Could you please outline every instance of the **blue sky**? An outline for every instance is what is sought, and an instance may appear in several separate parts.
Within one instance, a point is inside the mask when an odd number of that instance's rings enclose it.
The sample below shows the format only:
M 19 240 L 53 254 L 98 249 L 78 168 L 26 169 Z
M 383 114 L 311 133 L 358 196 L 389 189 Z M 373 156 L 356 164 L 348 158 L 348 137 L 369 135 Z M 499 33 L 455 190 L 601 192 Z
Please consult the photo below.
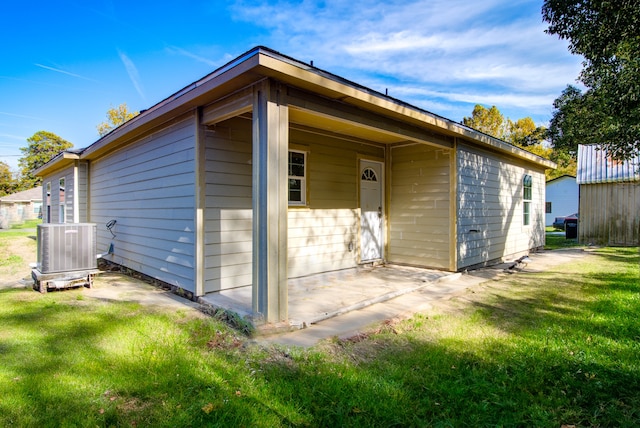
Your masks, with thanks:
M 514 120 L 530 115 L 538 125 L 546 125 L 551 117 L 553 101 L 568 84 L 575 84 L 581 68 L 581 58 L 568 54 L 567 43 L 544 33 L 546 27 L 541 18 L 542 1 L 516 0 L 378 0 L 272 1 L 226 0 L 163 2 L 106 0 L 53 2 L 36 0 L 31 2 L 10 1 L 3 5 L 0 34 L 3 45 L 0 61 L 0 159 L 15 169 L 27 138 L 41 130 L 53 132 L 79 148 L 88 146 L 98 138 L 96 126 L 106 119 L 106 110 L 125 102 L 132 112 L 148 108 L 253 47 L 263 45 L 315 66 L 412 104 L 456 121 L 470 115 L 475 104 L 496 105 L 505 116 Z

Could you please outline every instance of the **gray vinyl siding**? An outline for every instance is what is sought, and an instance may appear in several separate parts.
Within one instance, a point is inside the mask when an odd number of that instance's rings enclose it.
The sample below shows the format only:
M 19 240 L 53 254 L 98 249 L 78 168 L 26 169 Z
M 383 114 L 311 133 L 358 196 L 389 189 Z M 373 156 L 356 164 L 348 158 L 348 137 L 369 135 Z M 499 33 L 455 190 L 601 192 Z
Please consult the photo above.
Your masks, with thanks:
M 513 159 L 507 159 L 497 155 L 461 146 L 457 152 L 458 184 L 458 216 L 457 223 L 458 245 L 458 269 L 508 258 L 544 245 L 544 222 L 545 179 L 543 170 L 531 168 L 524 164 L 514 164 Z M 532 176 L 531 224 L 526 227 L 523 223 L 523 179 L 525 174 Z
M 89 167 L 88 163 L 83 161 L 79 163 L 77 167 L 78 173 L 78 181 L 74 187 L 74 189 L 78 194 L 78 208 L 79 218 L 76 222 L 80 223 L 84 222 L 88 222 L 88 181 Z
M 60 179 L 65 177 L 65 223 L 79 223 L 88 221 L 87 203 L 88 201 L 88 165 L 86 162 L 78 162 L 77 165 L 56 172 L 43 178 L 42 188 L 43 196 L 43 205 L 42 210 L 44 222 L 46 220 L 45 216 L 47 207 L 46 190 L 46 183 L 50 182 L 52 187 L 51 204 L 51 223 L 60 223 L 59 211 L 60 193 L 54 190 L 58 188 Z M 76 219 L 76 211 L 73 206 L 76 202 L 78 205 L 78 214 Z M 74 170 L 77 170 L 78 183 L 75 180 L 76 176 Z
M 194 201 L 194 156 L 195 150 L 194 121 L 191 117 L 172 124 L 93 162 L 90 169 L 90 221 L 97 224 L 97 238 L 98 252 L 106 254 L 112 242 L 114 247 L 114 254 L 105 256 L 105 258 L 168 283 L 194 292 L 194 244 L 195 240 Z M 104 225 L 111 220 L 116 220 L 113 237 Z
M 205 292 L 210 292 L 251 285 L 252 281 L 252 214 L 252 144 L 251 121 L 240 119 L 232 119 L 216 125 L 215 129 L 206 133 L 205 154 L 206 163 L 205 242 Z
M 450 162 L 450 150 L 440 149 L 425 145 L 415 145 L 391 148 L 391 175 L 390 192 L 388 261 L 392 262 L 445 269 L 449 269 L 450 249 L 450 183 L 451 179 Z
M 323 272 L 357 267 L 359 242 L 359 203 L 358 196 L 359 174 L 359 158 L 373 158 L 384 159 L 384 148 L 371 145 L 350 142 L 323 135 L 292 130 L 290 140 L 293 149 L 307 151 L 307 207 L 290 207 L 288 218 L 288 277 L 293 278 Z
M 77 222 L 73 217 L 74 213 L 73 204 L 75 188 L 73 166 L 56 172 L 43 178 L 42 188 L 43 194 L 43 222 L 46 222 L 47 204 L 47 196 L 46 183 L 51 182 L 51 197 L 50 201 L 51 209 L 51 214 L 50 223 L 60 223 L 60 215 L 59 208 L 60 204 L 59 181 L 61 178 L 65 178 L 65 223 L 72 223 Z

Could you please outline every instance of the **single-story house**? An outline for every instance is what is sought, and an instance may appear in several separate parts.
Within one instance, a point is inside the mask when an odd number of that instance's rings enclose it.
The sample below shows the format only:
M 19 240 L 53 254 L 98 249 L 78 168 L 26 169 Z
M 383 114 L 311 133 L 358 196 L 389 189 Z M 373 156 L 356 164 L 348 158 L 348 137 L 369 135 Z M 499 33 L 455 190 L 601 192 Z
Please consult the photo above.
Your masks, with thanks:
M 0 228 L 7 228 L 14 224 L 18 224 L 30 220 L 40 218 L 42 214 L 42 188 L 40 186 L 0 197 Z
M 562 175 L 546 182 L 545 224 L 548 226 L 552 225 L 556 217 L 565 217 L 579 212 L 579 195 L 578 186 L 576 181 L 576 177 L 569 175 Z
M 625 161 L 617 161 L 608 156 L 606 152 L 595 145 L 579 145 L 577 165 L 578 170 L 577 179 L 580 194 L 579 207 L 580 216 L 578 226 L 578 238 L 580 243 L 616 246 L 640 246 L 640 158 L 636 157 Z
M 553 163 L 507 143 L 264 47 L 256 47 L 145 111 L 82 150 L 61 153 L 35 172 L 43 178 L 49 221 L 98 223 L 98 247 L 106 259 L 178 287 L 194 298 L 236 287 L 250 287 L 254 320 L 257 324 L 288 320 L 287 282 L 292 278 L 383 262 L 457 271 L 521 255 L 544 245 L 545 169 L 556 167 Z M 64 180 L 66 195 L 49 192 Z

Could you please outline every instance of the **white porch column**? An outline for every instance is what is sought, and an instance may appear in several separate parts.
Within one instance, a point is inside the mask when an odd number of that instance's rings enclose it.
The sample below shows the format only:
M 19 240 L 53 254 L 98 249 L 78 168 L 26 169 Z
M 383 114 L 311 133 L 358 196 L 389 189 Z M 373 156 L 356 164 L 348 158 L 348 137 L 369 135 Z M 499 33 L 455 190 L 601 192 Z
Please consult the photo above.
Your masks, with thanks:
M 256 85 L 254 92 L 253 115 L 253 259 L 252 305 L 254 314 L 268 323 L 288 320 L 287 259 L 288 172 L 288 107 L 279 103 L 279 92 L 269 80 Z

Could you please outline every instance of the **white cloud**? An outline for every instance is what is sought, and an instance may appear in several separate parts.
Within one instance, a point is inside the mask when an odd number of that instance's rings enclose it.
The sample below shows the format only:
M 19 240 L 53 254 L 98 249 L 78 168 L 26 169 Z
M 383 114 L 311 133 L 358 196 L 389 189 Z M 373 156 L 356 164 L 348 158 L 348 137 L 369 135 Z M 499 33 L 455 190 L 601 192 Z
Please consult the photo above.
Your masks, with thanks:
M 206 65 L 213 67 L 217 67 L 221 65 L 219 62 L 215 61 L 182 48 L 175 46 L 167 46 L 165 49 L 168 53 L 181 55 L 194 60 L 198 62 L 204 63 Z
M 487 0 L 480 2 L 469 2 L 465 0 L 401 0 L 382 2 L 375 0 L 355 1 L 351 0 L 301 1 L 265 1 L 259 3 L 239 1 L 232 10 L 236 19 L 251 22 L 269 31 L 269 40 L 261 42 L 303 61 L 312 61 L 319 67 L 383 92 L 385 87 L 393 88 L 393 93 L 409 96 L 408 101 L 418 100 L 421 106 L 428 105 L 444 106 L 446 102 L 495 104 L 500 109 L 514 108 L 522 112 L 518 117 L 527 116 L 529 111 L 549 112 L 553 101 L 568 84 L 574 84 L 580 70 L 580 59 L 569 55 L 566 43 L 544 33 L 545 28 L 541 16 L 542 0 Z
M 0 115 L 1 115 L 18 118 L 25 119 L 40 121 L 45 120 L 45 119 L 38 117 L 27 115 L 20 114 L 7 112 L 0 111 Z
M 80 75 L 73 73 L 67 71 L 60 68 L 57 68 L 44 65 L 37 63 L 33 64 L 40 68 L 46 69 L 47 70 L 77 78 L 94 82 L 96 82 L 96 80 Z
M 138 71 L 135 65 L 131 59 L 124 53 L 118 49 L 118 53 L 121 60 L 134 87 L 141 98 L 146 102 L 146 98 L 143 91 Z
M 4 138 L 20 140 L 26 140 L 26 137 L 9 134 L 0 134 L 0 138 Z

